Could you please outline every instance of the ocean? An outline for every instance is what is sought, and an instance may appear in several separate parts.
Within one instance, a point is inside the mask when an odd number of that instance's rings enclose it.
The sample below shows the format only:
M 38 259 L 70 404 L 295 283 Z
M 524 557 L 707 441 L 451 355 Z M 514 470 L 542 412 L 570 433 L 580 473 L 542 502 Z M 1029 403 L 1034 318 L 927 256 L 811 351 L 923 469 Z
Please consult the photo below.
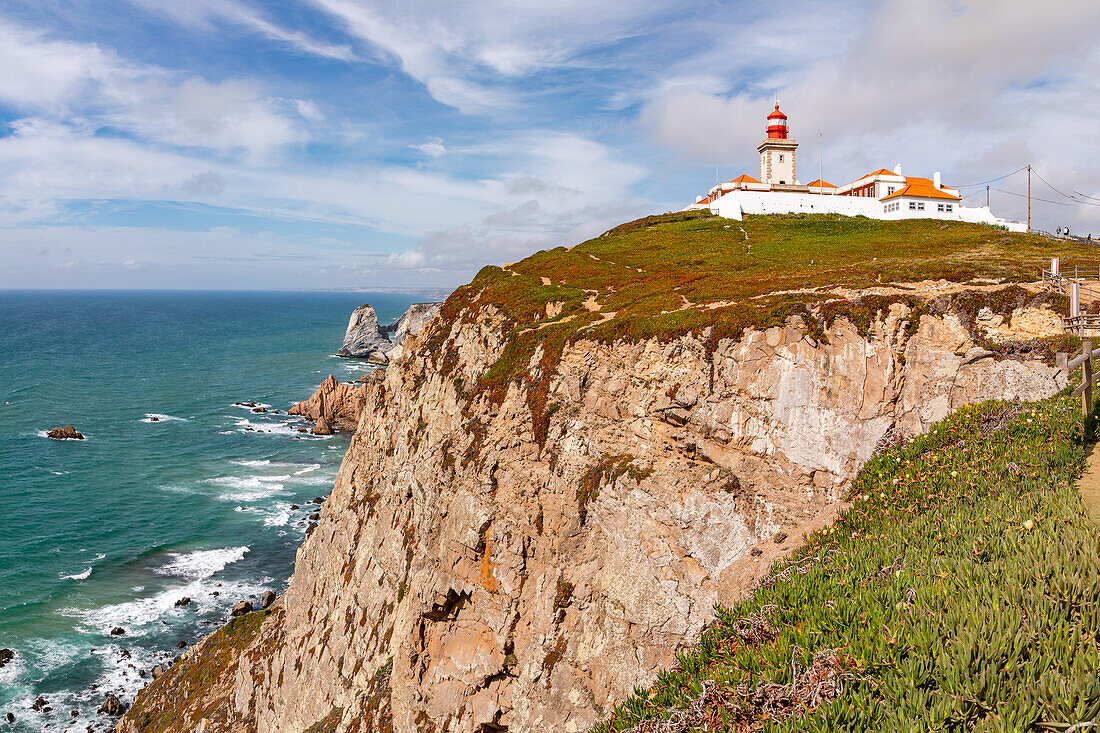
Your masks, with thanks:
M 52 731 L 110 727 L 115 721 L 95 712 L 109 692 L 130 703 L 153 664 L 165 664 L 221 624 L 237 602 L 284 590 L 315 499 L 328 493 L 348 444 L 348 436 L 317 437 L 297 432 L 306 421 L 283 414 L 294 402 L 307 398 L 327 374 L 351 381 L 371 369 L 365 362 L 335 358 L 352 308 L 369 301 L 388 323 L 421 297 L 386 293 L 124 292 L 34 292 L 0 291 L 0 503 L 6 511 L 0 527 L 0 645 L 17 655 L 0 670 L 0 730 Z M 70 423 L 87 437 L 83 442 L 46 439 L 46 430 Z M 256 414 L 234 402 L 255 402 L 279 413 Z M 39 695 L 47 699 L 51 712 L 29 709 Z M 8 712 L 17 716 L 13 727 L 3 723 Z

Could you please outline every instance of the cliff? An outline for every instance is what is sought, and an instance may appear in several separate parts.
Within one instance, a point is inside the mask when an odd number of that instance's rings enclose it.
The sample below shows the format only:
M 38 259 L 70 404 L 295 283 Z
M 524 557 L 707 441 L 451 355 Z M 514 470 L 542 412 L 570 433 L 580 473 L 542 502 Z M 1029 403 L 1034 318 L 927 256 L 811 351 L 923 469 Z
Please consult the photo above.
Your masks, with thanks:
M 798 534 L 826 523 L 840 506 L 850 479 L 878 445 L 918 432 L 965 403 L 995 398 L 1041 399 L 1065 387 L 1065 376 L 1048 364 L 1065 300 L 1004 282 L 1030 280 L 1046 255 L 1044 240 L 959 225 L 871 222 L 763 217 L 732 230 L 726 220 L 691 215 L 642 220 L 571 249 L 553 249 L 506 268 L 488 268 L 450 297 L 438 316 L 378 381 L 367 383 L 357 429 L 317 528 L 302 544 L 289 588 L 268 617 L 228 643 L 213 636 L 142 691 L 119 730 L 350 731 L 580 731 L 600 721 L 638 685 L 649 684 L 713 619 L 715 603 L 729 603 L 747 594 L 770 560 L 795 546 Z M 231 661 L 211 669 L 212 655 Z

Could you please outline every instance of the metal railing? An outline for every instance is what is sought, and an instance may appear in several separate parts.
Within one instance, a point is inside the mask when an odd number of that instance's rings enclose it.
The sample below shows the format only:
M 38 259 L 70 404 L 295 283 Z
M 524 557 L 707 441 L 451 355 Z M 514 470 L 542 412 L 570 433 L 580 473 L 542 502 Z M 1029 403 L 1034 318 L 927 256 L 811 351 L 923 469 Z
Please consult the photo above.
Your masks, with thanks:
M 1071 270 L 1068 266 L 1062 266 L 1058 258 L 1052 258 L 1050 267 L 1042 270 L 1042 281 L 1048 290 L 1067 295 L 1070 301 L 1069 316 L 1063 319 L 1064 332 L 1084 336 L 1093 331 L 1100 332 L 1100 313 L 1089 313 L 1090 309 L 1100 303 L 1100 264 L 1074 264 Z M 1096 309 L 1100 311 L 1100 305 Z

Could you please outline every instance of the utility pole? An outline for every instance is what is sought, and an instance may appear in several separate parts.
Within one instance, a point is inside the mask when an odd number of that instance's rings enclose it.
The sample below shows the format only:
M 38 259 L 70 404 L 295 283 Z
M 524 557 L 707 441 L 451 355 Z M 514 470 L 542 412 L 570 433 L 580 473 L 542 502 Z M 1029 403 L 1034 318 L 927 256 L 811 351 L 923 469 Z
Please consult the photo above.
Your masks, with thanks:
M 987 192 L 987 201 L 986 208 L 989 208 L 990 205 L 989 200 L 989 185 L 986 186 Z
M 1028 220 L 1027 225 L 1028 232 L 1031 232 L 1031 166 L 1029 163 L 1027 167 L 1028 173 L 1028 203 L 1027 216 Z
M 819 132 L 819 180 L 818 178 L 819 186 L 819 194 L 823 193 L 823 153 L 822 149 L 823 133 Z

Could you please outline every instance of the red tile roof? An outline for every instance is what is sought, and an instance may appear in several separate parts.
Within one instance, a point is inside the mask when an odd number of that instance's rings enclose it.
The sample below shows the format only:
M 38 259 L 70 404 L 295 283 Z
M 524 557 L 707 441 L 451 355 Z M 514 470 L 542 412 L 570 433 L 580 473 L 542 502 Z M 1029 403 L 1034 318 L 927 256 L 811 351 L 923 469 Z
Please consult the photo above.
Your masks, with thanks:
M 731 180 L 730 183 L 761 183 L 760 181 L 746 174 L 742 174 L 742 175 L 736 178 Z
M 876 176 L 897 176 L 898 174 L 891 170 L 883 168 L 867 174 L 856 180 L 861 180 L 864 178 L 868 178 Z
M 820 187 L 821 188 L 838 188 L 835 185 L 820 179 L 818 179 L 806 185 L 812 188 Z
M 945 199 L 956 201 L 960 201 L 961 197 L 936 188 L 932 180 L 918 177 L 907 177 L 905 186 L 894 193 L 886 196 L 882 200 L 886 200 L 902 196 Z

